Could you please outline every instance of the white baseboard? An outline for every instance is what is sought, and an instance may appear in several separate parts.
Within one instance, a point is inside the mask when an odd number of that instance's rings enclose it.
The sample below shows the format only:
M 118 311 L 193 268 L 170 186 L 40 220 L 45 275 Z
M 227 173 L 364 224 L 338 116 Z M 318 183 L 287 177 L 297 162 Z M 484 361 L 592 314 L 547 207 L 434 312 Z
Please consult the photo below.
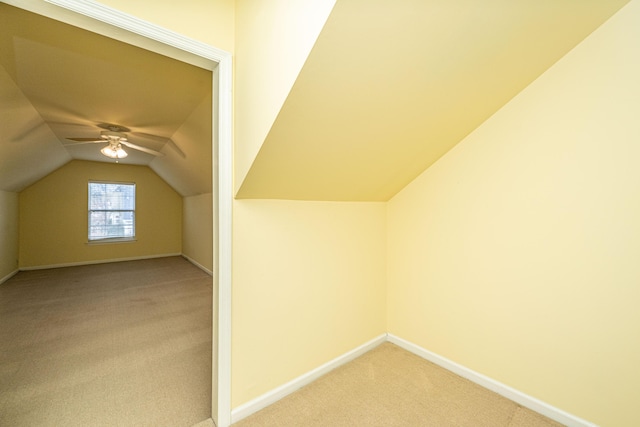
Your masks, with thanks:
M 510 387 L 441 356 L 403 339 L 389 333 L 386 340 L 412 353 L 446 369 L 481 386 L 505 397 L 512 401 L 547 417 L 569 427 L 597 427 L 596 425 L 559 409 Z
M 362 355 L 383 343 L 387 340 L 387 334 L 383 334 L 315 369 L 304 374 L 277 388 L 231 410 L 231 424 L 237 422 L 285 397 L 317 379 L 323 375 L 356 358 Z
M 1 278 L 0 279 L 0 284 L 4 283 L 5 282 L 18 273 L 19 271 L 17 268 L 16 270 L 12 272 Z
M 184 254 L 181 256 L 191 263 L 211 276 L 213 276 L 213 271 L 207 268 L 190 257 Z
M 216 427 L 215 423 L 214 423 L 213 419 L 209 418 L 209 419 L 202 421 L 192 426 L 193 427 Z
M 385 342 L 390 342 L 412 353 L 502 396 L 520 405 L 543 415 L 568 427 L 598 427 L 597 425 L 561 410 L 547 403 L 526 394 L 448 359 L 392 334 L 383 334 L 366 343 L 287 383 L 248 402 L 235 408 L 231 412 L 231 423 L 235 423 L 274 403 L 340 366 L 362 355 Z
M 121 258 L 98 260 L 83 261 L 79 262 L 65 263 L 47 265 L 24 267 L 20 268 L 21 271 L 39 270 L 43 269 L 58 268 L 87 265 L 108 263 L 149 259 L 169 257 L 176 256 L 181 256 L 181 253 L 170 253 L 168 254 L 161 254 L 145 256 L 141 256 Z

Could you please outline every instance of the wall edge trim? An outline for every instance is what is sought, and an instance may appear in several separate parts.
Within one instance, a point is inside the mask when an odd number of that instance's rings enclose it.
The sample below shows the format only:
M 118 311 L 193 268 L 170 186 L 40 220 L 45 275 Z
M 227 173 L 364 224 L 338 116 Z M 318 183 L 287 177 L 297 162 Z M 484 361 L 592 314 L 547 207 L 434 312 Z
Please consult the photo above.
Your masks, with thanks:
M 458 375 L 500 395 L 522 406 L 532 410 L 551 419 L 569 427 L 598 427 L 597 425 L 566 412 L 549 404 L 475 371 L 399 337 L 389 333 L 387 336 L 387 341 L 396 345 L 451 372 Z
M 21 270 L 17 269 L 13 271 L 1 278 L 0 279 L 0 284 L 2 284 L 7 281 Z
M 230 53 L 202 42 L 128 14 L 112 7 L 102 4 L 95 0 L 44 0 L 48 3 L 106 23 L 142 36 L 152 40 L 161 41 L 162 43 L 207 59 L 219 62 L 225 58 Z
M 197 267 L 211 276 L 213 276 L 213 271 L 207 268 L 192 258 L 188 256 L 183 253 L 183 254 L 180 255 L 192 264 Z
M 235 408 L 231 412 L 231 424 L 235 423 L 272 404 L 310 383 L 314 381 L 323 375 L 362 355 L 383 343 L 387 341 L 387 333 L 380 335 L 373 339 L 302 375 L 258 397 Z
M 161 254 L 142 256 L 97 260 L 82 261 L 78 262 L 65 263 L 46 265 L 22 267 L 18 270 L 23 271 L 27 271 L 47 269 L 54 268 L 60 268 L 76 266 L 110 263 L 128 261 L 140 260 L 158 258 L 170 257 L 177 256 L 181 256 L 181 253 L 169 253 L 165 254 Z

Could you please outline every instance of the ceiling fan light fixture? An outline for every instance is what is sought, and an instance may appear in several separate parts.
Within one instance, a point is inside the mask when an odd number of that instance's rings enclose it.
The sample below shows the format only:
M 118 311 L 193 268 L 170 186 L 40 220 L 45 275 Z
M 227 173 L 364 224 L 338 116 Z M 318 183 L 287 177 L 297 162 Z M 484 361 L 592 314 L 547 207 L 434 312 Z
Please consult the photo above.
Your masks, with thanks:
M 115 145 L 109 144 L 100 150 L 102 154 L 106 156 L 107 157 L 115 159 L 121 159 L 127 157 L 127 152 L 123 149 L 122 148 L 120 144 Z

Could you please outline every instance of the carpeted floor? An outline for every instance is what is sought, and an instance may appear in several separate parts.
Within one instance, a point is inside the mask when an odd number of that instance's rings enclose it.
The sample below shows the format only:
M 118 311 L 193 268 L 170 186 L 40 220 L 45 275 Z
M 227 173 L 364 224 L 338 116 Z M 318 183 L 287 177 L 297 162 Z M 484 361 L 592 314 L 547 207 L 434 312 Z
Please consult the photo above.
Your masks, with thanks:
M 155 426 L 191 426 L 211 417 L 212 278 L 180 256 L 156 259 L 21 272 L 0 286 L 0 426 Z
M 233 427 L 303 426 L 308 427 L 372 426 L 477 427 L 555 427 L 559 424 L 527 409 L 404 350 L 390 343 L 386 343 L 333 371 L 307 386 L 257 413 L 236 423 Z
M 0 286 L 0 426 L 168 426 L 214 425 L 210 419 L 211 389 L 212 278 L 180 257 L 167 258 L 22 272 Z M 302 426 L 322 426 L 547 427 L 560 425 L 451 373 L 392 344 L 387 343 L 326 375 L 308 386 L 238 423 L 233 427 Z

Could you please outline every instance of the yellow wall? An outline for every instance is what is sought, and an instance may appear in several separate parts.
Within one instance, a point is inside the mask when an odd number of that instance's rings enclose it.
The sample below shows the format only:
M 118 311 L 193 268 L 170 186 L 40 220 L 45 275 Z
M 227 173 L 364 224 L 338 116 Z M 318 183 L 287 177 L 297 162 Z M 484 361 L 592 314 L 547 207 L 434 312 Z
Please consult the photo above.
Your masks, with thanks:
M 191 38 L 230 52 L 234 52 L 234 0 L 183 0 L 179 2 L 172 0 L 146 0 L 140 1 L 118 0 L 100 0 L 103 4 Z
M 237 191 L 255 158 L 322 28 L 336 0 L 291 1 L 283 0 L 236 0 L 235 22 L 234 97 L 234 118 L 235 122 L 234 137 L 234 186 Z
M 636 0 L 387 204 L 272 201 L 234 201 L 233 357 L 233 408 L 349 350 L 388 329 L 395 334 L 574 414 L 604 425 L 636 425 L 639 421 L 631 409 L 637 399 L 640 313 L 633 305 L 638 299 L 639 208 L 638 189 L 638 74 L 639 4 Z M 237 1 L 237 10 L 233 13 L 233 1 L 137 2 L 105 0 L 104 3 L 217 47 L 235 52 L 235 121 L 236 189 L 250 166 L 317 35 L 310 31 L 300 49 L 295 48 L 300 27 L 287 27 L 284 2 Z M 318 19 L 309 27 L 319 31 L 334 2 L 318 2 L 311 9 Z M 21 206 L 21 216 L 30 216 L 33 223 L 46 220 Z M 273 39 L 274 29 L 297 36 Z M 73 187 L 75 181 L 66 179 L 58 183 Z M 280 53 L 285 59 L 264 62 Z M 210 14 L 208 7 L 224 9 Z M 56 221 L 68 221 L 54 212 Z
M 0 191 L 0 283 L 6 278 L 14 273 L 18 270 L 18 220 L 19 202 L 18 193 L 12 192 Z
M 234 202 L 233 292 L 232 313 L 232 406 L 236 407 L 309 371 L 385 332 L 385 264 L 386 238 L 385 231 L 386 211 L 384 203 L 319 202 L 244 200 Z
M 388 331 L 575 415 L 604 426 L 640 426 L 636 405 L 640 398 L 640 311 L 637 306 L 640 299 L 640 115 L 640 2 L 634 0 L 388 203 Z
M 213 201 L 211 193 L 188 197 L 183 198 L 183 207 L 182 254 L 199 264 L 210 272 L 214 270 L 213 259 Z
M 20 210 L 20 268 L 35 267 L 139 257 L 158 256 L 181 253 L 182 227 L 182 198 L 148 167 L 74 160 L 21 192 L 19 198 Z M 116 244 L 87 244 L 88 220 L 88 180 L 116 181 L 136 183 L 136 241 Z

